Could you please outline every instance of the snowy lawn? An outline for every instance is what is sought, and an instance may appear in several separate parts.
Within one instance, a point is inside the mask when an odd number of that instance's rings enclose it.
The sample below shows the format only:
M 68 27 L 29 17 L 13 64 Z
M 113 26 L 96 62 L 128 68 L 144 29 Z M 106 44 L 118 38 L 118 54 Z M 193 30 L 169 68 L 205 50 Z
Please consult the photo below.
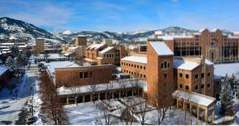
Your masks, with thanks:
M 95 102 L 96 103 L 90 102 L 84 103 L 80 103 L 77 105 L 65 105 L 64 108 L 70 124 L 85 125 L 101 124 L 105 124 L 104 121 L 105 121 L 104 116 L 104 111 L 98 108 L 97 105 L 99 103 L 104 103 L 107 107 L 108 105 L 109 114 L 112 115 L 111 120 L 111 124 L 123 125 L 125 122 L 120 120 L 119 118 L 123 111 L 127 104 L 128 105 L 136 104 L 138 105 L 134 105 L 136 109 L 141 104 L 137 104 L 142 101 L 142 98 L 134 97 L 135 98 L 129 97 L 131 98 L 114 99 Z M 186 113 L 186 120 L 185 117 L 185 112 L 181 110 L 173 108 L 167 112 L 165 119 L 161 124 L 172 124 L 170 125 L 177 124 L 206 124 L 201 121 L 197 121 L 197 119 L 193 116 L 187 112 Z M 157 124 L 157 116 L 158 112 L 152 106 L 148 105 L 146 105 L 150 108 L 148 112 L 146 112 L 145 120 L 146 124 Z M 132 123 L 138 125 L 140 124 L 140 123 L 138 115 L 132 115 L 137 119 Z

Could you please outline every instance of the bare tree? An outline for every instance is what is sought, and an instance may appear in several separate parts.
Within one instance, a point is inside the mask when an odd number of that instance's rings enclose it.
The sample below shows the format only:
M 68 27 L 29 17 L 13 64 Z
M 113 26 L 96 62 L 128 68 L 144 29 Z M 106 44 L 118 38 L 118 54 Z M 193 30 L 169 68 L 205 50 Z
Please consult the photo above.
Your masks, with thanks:
M 157 113 L 158 118 L 157 116 L 158 120 L 157 118 L 158 125 L 159 123 L 160 125 L 165 118 L 168 110 L 172 104 L 173 101 L 172 100 L 171 92 L 172 88 L 167 84 L 165 84 L 164 87 L 163 91 L 159 91 L 156 95 L 155 93 L 155 103 L 157 104 L 155 104 L 158 114 Z
M 127 106 L 123 109 L 121 109 L 121 115 L 120 119 L 127 125 L 132 125 L 133 121 L 135 120 L 133 116 L 133 113 L 132 106 Z
M 105 105 L 101 102 L 97 102 L 97 104 L 96 104 L 98 109 L 100 109 L 102 113 L 104 121 L 104 124 L 107 125 L 111 125 L 112 123 L 112 121 L 110 113 Z
M 42 72 L 40 78 L 40 91 L 42 95 L 41 95 L 43 103 L 41 108 L 44 114 L 45 112 L 51 120 L 52 119 L 54 122 L 54 124 L 64 124 L 68 121 L 66 121 L 66 116 L 64 115 L 64 111 L 62 107 L 63 106 L 60 101 L 60 99 L 57 95 L 56 89 L 53 84 L 49 77 L 48 76 L 46 72 Z
M 144 125 L 145 123 L 145 119 L 146 113 L 149 109 L 149 108 L 145 99 L 143 100 L 139 100 L 138 102 L 140 103 L 136 103 L 139 105 L 132 105 L 136 107 L 134 110 L 134 114 L 138 115 L 139 116 L 141 125 Z

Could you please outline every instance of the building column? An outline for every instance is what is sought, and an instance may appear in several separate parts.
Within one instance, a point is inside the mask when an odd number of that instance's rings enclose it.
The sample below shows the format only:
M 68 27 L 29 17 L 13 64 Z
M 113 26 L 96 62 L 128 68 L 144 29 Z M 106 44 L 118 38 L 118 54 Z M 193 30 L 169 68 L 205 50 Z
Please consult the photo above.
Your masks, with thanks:
M 114 92 L 111 92 L 112 98 L 113 100 L 114 98 Z
M 74 98 L 75 104 L 77 104 L 77 97 Z
M 177 98 L 176 100 L 177 108 L 179 108 L 179 102 L 178 104 L 179 100 Z
M 67 95 L 66 99 L 66 103 L 68 106 L 69 102 L 69 99 Z
M 190 107 L 190 114 L 192 111 L 192 107 L 191 103 L 189 103 Z
M 90 94 L 90 101 L 93 101 L 94 94 Z
M 85 95 L 83 95 L 82 98 L 82 103 L 86 102 L 85 101 Z
M 199 117 L 200 111 L 199 110 L 199 106 L 197 104 L 197 118 L 199 121 Z
M 97 100 L 101 99 L 100 98 L 100 93 L 96 93 L 99 94 L 97 96 Z
M 211 116 L 212 116 L 212 122 L 214 122 L 215 116 L 215 111 L 214 108 Z
M 207 107 L 204 111 L 205 111 L 204 115 L 205 114 L 204 116 L 206 124 L 208 121 L 208 109 Z
M 183 101 L 183 110 L 186 111 L 186 106 L 184 100 Z

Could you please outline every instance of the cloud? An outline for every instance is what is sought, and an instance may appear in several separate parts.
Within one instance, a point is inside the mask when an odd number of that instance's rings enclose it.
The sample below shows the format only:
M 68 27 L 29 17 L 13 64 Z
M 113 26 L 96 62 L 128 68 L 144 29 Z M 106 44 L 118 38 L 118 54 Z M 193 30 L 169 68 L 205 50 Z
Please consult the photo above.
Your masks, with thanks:
M 58 30 L 63 28 L 63 25 L 67 24 L 69 22 L 70 18 L 73 14 L 73 11 L 66 7 L 50 3 L 43 3 L 35 2 L 37 3 L 32 3 L 25 1 L 12 1 L 9 3 L 5 3 L 8 4 L 13 4 L 10 6 L 16 7 L 16 11 L 5 11 L 6 13 L 0 15 L 5 16 L 11 17 L 13 18 L 23 20 L 25 21 L 41 27 L 46 27 L 53 31 Z

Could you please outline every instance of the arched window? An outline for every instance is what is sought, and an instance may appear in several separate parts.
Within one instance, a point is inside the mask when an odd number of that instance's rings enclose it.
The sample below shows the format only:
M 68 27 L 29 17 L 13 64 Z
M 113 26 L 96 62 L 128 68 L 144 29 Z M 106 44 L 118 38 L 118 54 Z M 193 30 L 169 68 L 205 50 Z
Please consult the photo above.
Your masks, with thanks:
M 167 61 L 163 61 L 161 64 L 161 69 L 168 69 L 170 67 L 170 63 Z

